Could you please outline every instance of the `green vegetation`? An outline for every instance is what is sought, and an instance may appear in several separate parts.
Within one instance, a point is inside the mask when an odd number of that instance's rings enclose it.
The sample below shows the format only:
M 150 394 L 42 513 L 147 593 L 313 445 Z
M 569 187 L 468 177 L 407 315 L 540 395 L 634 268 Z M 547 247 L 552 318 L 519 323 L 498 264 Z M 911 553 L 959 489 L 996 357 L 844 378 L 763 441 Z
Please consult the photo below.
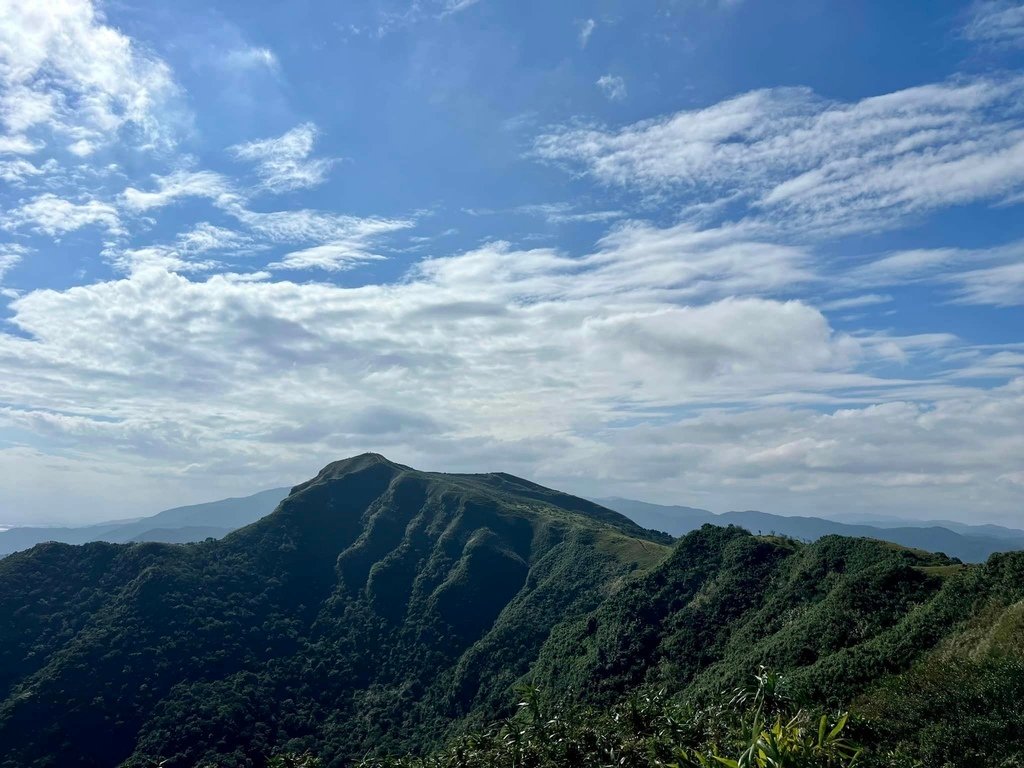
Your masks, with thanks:
M 817 768 L 852 768 L 862 751 L 845 737 L 849 714 L 817 712 L 798 706 L 785 693 L 784 678 L 761 670 L 751 690 L 738 689 L 730 701 L 714 706 L 696 709 L 666 697 L 663 692 L 632 694 L 612 708 L 597 709 L 569 704 L 550 706 L 536 689 L 523 689 L 518 714 L 496 727 L 460 738 L 444 749 L 425 758 L 370 758 L 360 768 L 487 768 L 500 765 L 545 768 L 568 766 L 619 766 L 623 768 L 712 768 L 788 768 L 792 766 L 813 766 Z
M 0 561 L 0 766 L 304 766 L 390 765 L 469 766 L 485 765 L 788 766 L 1018 766 L 1024 737 L 1016 709 L 1024 688 L 1024 554 L 997 555 L 983 566 L 961 566 L 949 558 L 864 539 L 826 537 L 812 544 L 708 525 L 674 542 L 597 505 L 502 474 L 473 476 L 424 473 L 369 455 L 330 465 L 286 499 L 272 515 L 223 539 L 188 545 L 43 545 Z M 778 670 L 783 677 L 762 674 L 755 692 L 722 698 L 722 692 L 744 687 L 758 668 Z

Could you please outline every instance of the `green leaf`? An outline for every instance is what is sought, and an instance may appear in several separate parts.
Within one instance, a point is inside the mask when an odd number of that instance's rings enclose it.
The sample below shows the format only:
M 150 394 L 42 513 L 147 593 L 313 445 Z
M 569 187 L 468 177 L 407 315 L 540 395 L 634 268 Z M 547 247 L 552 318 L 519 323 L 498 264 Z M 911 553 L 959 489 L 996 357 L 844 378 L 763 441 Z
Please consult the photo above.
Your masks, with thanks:
M 849 712 L 846 712 L 840 717 L 838 722 L 829 734 L 828 739 L 830 741 L 840 734 L 845 727 L 849 718 Z

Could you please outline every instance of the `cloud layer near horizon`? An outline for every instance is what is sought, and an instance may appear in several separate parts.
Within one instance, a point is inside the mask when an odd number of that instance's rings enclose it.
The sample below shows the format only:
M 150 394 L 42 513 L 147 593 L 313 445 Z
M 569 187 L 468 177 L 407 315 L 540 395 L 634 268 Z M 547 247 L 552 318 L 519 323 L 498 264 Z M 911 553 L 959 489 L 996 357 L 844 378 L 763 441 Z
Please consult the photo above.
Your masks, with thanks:
M 260 477 L 268 466 L 310 472 L 310 458 L 374 448 L 426 466 L 501 466 L 530 474 L 644 489 L 670 480 L 695 493 L 731 492 L 753 500 L 772 486 L 803 493 L 857 489 L 863 507 L 887 498 L 964 497 L 961 502 L 996 509 L 1019 492 L 1014 460 L 1024 447 L 1017 425 L 1024 408 L 1023 379 L 996 391 L 972 388 L 963 381 L 900 379 L 872 374 L 870 368 L 924 354 L 944 356 L 965 375 L 964 363 L 999 365 L 1012 375 L 1024 360 L 964 348 L 952 338 L 897 338 L 836 334 L 821 311 L 801 301 L 730 295 L 754 277 L 739 267 L 760 258 L 766 265 L 761 284 L 804 278 L 798 253 L 679 228 L 667 263 L 634 232 L 621 233 L 589 258 L 571 258 L 549 250 L 518 251 L 502 244 L 422 263 L 401 283 L 357 288 L 216 276 L 199 282 L 152 265 L 122 279 L 59 291 L 35 291 L 11 303 L 20 336 L 0 336 L 0 357 L 9 405 L 0 411 L 0 422 L 15 433 L 39 435 L 56 450 L 140 473 Z M 984 499 L 971 499 L 982 482 L 988 486 Z M 0 453 L 24 461 L 23 448 Z

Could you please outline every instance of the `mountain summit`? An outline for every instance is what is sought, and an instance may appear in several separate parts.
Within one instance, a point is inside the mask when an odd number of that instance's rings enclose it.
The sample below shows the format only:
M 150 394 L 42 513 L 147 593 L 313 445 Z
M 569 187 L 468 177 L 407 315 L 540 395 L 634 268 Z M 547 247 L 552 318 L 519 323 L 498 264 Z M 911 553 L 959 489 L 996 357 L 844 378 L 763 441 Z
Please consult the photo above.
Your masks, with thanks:
M 321 481 L 331 479 L 337 479 L 351 473 L 365 470 L 372 467 L 383 466 L 395 471 L 414 471 L 409 467 L 395 463 L 378 453 L 368 452 L 351 457 L 335 461 L 325 466 L 311 482 Z

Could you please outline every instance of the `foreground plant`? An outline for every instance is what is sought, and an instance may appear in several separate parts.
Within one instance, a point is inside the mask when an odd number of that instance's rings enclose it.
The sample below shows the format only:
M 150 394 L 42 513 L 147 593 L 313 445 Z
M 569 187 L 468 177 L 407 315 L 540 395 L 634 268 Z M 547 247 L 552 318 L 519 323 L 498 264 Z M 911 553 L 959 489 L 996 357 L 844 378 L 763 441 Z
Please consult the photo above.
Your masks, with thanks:
M 566 704 L 548 705 L 537 689 L 524 690 L 518 714 L 497 727 L 460 738 L 446 750 L 429 757 L 374 758 L 364 762 L 362 768 L 487 768 L 498 765 L 513 768 L 555 768 L 561 766 L 640 768 L 853 768 L 862 750 L 844 735 L 850 717 L 847 712 L 831 715 L 798 707 L 786 692 L 784 678 L 761 669 L 751 689 L 738 691 L 723 705 L 696 709 L 667 697 L 664 692 L 636 693 L 612 709 L 603 711 Z

